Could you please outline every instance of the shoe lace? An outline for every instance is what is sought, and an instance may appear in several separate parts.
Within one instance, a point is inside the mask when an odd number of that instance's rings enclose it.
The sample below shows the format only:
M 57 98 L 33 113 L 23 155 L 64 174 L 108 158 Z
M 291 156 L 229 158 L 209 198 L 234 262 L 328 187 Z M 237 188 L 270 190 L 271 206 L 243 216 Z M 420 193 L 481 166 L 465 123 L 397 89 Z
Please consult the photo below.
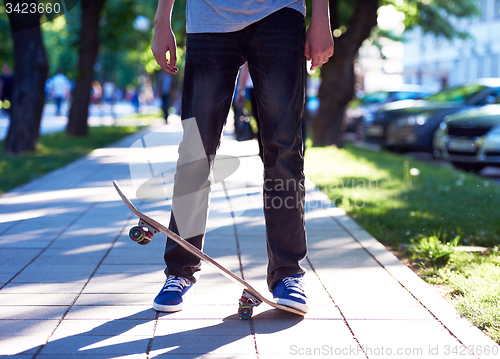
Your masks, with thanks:
M 182 277 L 175 276 L 171 275 L 170 274 L 167 278 L 163 291 L 179 291 L 179 292 L 183 290 L 183 288 L 190 285 L 190 281 Z
M 283 279 L 283 282 L 287 290 L 297 292 L 304 294 L 303 284 L 302 283 L 301 278 L 288 277 Z

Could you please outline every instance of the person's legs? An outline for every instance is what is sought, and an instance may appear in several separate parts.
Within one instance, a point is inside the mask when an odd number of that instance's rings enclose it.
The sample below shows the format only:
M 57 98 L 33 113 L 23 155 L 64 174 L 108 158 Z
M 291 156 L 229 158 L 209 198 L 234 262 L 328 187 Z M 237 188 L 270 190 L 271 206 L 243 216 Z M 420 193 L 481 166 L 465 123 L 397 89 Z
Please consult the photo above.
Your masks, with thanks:
M 60 116 L 61 113 L 62 101 L 63 100 L 62 97 L 57 97 L 55 98 L 56 110 L 56 116 Z
M 264 211 L 266 223 L 269 262 L 267 280 L 271 292 L 276 284 L 284 278 L 306 273 L 299 263 L 307 254 L 304 214 L 305 191 L 304 184 L 302 146 L 303 141 L 301 128 L 305 97 L 305 80 L 306 72 L 304 51 L 305 33 L 304 17 L 298 12 L 292 9 L 282 9 L 249 27 L 249 36 L 244 43 L 244 52 L 247 58 L 256 94 L 260 134 L 262 142 L 265 172 L 264 183 Z
M 167 122 L 168 117 L 169 113 L 168 112 L 170 105 L 170 93 L 166 93 L 168 94 L 163 94 L 161 95 L 162 103 L 162 109 L 164 116 L 165 121 Z
M 229 111 L 234 90 L 236 77 L 242 61 L 238 33 L 217 34 L 188 34 L 186 45 L 186 62 L 183 87 L 181 116 L 184 129 L 184 136 L 179 148 L 179 157 L 175 181 L 170 229 L 179 234 L 198 248 L 202 249 L 207 216 L 210 188 L 209 176 L 213 158 L 220 143 L 221 133 Z M 200 269 L 200 260 L 182 248 L 171 239 L 167 239 L 165 252 L 166 274 L 183 277 L 194 283 L 196 279 L 193 274 Z

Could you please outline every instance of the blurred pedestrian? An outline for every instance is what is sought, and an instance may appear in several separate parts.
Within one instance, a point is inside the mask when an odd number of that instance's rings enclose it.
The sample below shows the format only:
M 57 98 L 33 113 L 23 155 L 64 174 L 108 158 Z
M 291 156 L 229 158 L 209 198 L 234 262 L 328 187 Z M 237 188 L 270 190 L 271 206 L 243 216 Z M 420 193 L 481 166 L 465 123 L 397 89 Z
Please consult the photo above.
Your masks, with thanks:
M 160 76 L 159 87 L 161 97 L 162 105 L 162 109 L 165 121 L 168 122 L 169 109 L 171 105 L 172 92 L 173 82 L 173 74 L 163 71 Z
M 102 94 L 103 92 L 102 87 L 99 81 L 93 81 L 91 89 L 91 102 L 97 105 L 101 104 L 102 100 Z
M 132 95 L 131 103 L 134 108 L 136 113 L 140 113 L 140 93 L 138 88 L 135 88 Z
M 114 100 L 114 96 L 116 87 L 114 83 L 110 81 L 106 81 L 103 85 L 103 94 L 104 102 L 107 104 L 112 104 Z
M 102 86 L 103 90 L 103 101 L 109 109 L 112 116 L 113 117 L 115 117 L 114 108 L 113 109 L 115 99 L 115 95 L 116 87 L 114 83 L 110 81 L 106 81 Z
M 53 77 L 51 81 L 52 95 L 55 100 L 56 110 L 56 116 L 61 116 L 61 110 L 62 104 L 65 99 L 69 98 L 70 87 L 70 83 L 67 77 L 63 74 L 61 70 L 58 70 L 56 74 Z

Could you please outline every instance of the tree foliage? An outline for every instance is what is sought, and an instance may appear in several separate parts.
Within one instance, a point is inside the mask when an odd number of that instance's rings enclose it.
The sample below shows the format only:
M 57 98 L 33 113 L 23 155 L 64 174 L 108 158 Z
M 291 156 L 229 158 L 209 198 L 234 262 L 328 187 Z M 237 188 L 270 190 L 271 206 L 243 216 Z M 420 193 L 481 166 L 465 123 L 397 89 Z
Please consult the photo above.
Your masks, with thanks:
M 480 10 L 478 7 L 478 1 L 474 0 L 426 0 L 412 1 L 406 0 L 401 2 L 395 1 L 388 1 L 389 4 L 393 4 L 397 10 L 403 12 L 405 16 L 404 24 L 406 29 L 409 30 L 417 26 L 421 28 L 424 33 L 432 34 L 438 37 L 442 36 L 449 40 L 457 38 L 465 39 L 469 36 L 468 32 L 456 26 L 460 19 L 468 19 L 480 15 Z
M 78 58 L 78 48 L 77 44 L 79 28 L 79 8 L 75 8 L 63 17 L 59 17 L 50 22 L 41 25 L 44 43 L 49 61 L 49 77 L 53 76 L 59 70 L 69 78 L 74 78 L 76 75 L 76 66 Z
M 146 49 L 151 37 L 152 23 L 152 18 L 154 15 L 155 2 L 142 2 L 131 0 L 107 0 L 102 14 L 100 31 L 101 47 L 99 61 L 102 66 L 101 80 L 112 80 L 119 83 L 122 86 L 134 81 L 137 73 L 145 69 L 141 65 L 140 56 Z M 134 28 L 134 23 L 139 16 L 150 21 L 148 29 L 140 30 Z

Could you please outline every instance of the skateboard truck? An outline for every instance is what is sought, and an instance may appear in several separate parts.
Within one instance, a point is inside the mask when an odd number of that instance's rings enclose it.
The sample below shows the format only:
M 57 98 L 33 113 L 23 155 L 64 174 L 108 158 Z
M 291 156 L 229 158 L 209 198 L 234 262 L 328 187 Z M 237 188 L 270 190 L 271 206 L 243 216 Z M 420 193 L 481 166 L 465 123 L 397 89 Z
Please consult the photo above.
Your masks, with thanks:
M 140 218 L 138 225 L 131 228 L 129 232 L 129 237 L 135 242 L 141 245 L 147 245 L 151 240 L 153 236 L 159 232 L 159 231 L 150 225 L 146 222 Z
M 241 297 L 239 301 L 239 307 L 238 312 L 240 319 L 245 320 L 247 320 L 251 318 L 253 313 L 253 308 L 261 304 L 263 302 L 251 294 L 246 290 L 244 290 Z

